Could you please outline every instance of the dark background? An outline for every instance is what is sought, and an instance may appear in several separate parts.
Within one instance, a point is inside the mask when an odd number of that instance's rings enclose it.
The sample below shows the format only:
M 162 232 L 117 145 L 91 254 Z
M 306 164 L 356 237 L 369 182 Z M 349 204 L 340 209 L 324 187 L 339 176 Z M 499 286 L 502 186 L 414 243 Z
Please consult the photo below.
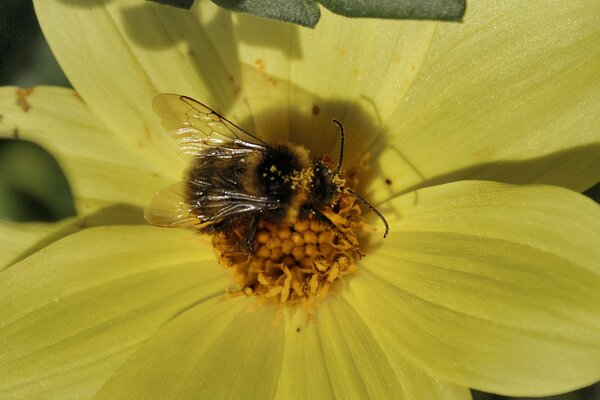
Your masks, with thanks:
M 13 140 L 0 140 L 0 217 L 20 221 L 54 221 L 74 214 L 74 210 L 68 184 L 54 160 L 40 147 L 25 141 Z M 0 0 L 0 85 L 13 85 L 23 87 L 42 85 L 70 86 L 48 47 L 37 22 L 31 1 L 15 0 Z M 543 398 L 557 400 L 600 400 L 600 383 L 572 393 Z M 474 400 L 507 400 L 512 398 L 484 393 L 474 392 Z M 600 198 L 600 184 L 585 193 L 599 202 Z

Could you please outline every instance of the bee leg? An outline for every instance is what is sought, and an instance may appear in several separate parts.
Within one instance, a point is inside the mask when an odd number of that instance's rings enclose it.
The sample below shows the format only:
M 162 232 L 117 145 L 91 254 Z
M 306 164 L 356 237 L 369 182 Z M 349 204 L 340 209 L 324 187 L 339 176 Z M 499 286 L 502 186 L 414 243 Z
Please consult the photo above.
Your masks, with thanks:
M 249 255 L 254 253 L 254 245 L 253 243 L 257 233 L 261 215 L 261 212 L 256 212 L 253 216 L 250 224 L 247 231 L 245 241 L 245 249 Z
M 339 227 L 332 222 L 327 216 L 317 209 L 311 208 L 305 208 L 304 211 L 306 212 L 310 212 L 316 220 L 323 223 L 327 225 L 331 228 L 337 231 L 338 233 L 343 234 Z
M 310 208 L 306 210 L 311 213 L 315 219 L 328 225 L 333 228 L 337 229 L 337 227 L 327 216 L 317 209 Z
M 324 214 L 320 211 L 316 209 L 310 208 L 308 208 L 304 211 L 309 212 L 313 215 L 315 219 L 327 225 L 334 230 L 345 240 L 349 242 L 351 242 L 348 238 L 346 234 Z

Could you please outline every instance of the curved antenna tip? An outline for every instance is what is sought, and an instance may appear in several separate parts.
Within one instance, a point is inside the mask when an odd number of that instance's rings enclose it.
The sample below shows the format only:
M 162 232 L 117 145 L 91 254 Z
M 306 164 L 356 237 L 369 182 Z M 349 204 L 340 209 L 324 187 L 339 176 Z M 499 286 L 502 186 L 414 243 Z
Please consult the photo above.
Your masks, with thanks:
M 383 223 L 385 227 L 385 231 L 383 237 L 384 238 L 388 237 L 389 229 L 389 225 L 384 216 L 374 207 L 363 198 L 352 190 L 353 189 L 347 188 L 346 189 L 347 191 L 353 195 L 372 211 L 372 212 L 378 216 Z

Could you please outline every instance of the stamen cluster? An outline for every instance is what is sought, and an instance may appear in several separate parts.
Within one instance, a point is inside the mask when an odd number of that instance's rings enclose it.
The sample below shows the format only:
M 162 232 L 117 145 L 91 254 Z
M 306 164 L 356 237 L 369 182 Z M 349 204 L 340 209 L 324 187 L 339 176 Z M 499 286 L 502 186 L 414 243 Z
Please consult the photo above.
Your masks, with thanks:
M 235 248 L 244 241 L 241 233 L 232 232 L 214 237 L 213 244 L 220 263 L 231 272 L 240 289 L 235 291 L 233 295 L 256 296 L 260 304 L 277 304 L 281 306 L 303 304 L 309 318 L 315 306 L 331 291 L 335 284 L 346 276 L 357 271 L 356 260 L 362 256 L 358 246 L 358 233 L 368 230 L 354 196 L 342 192 L 333 206 L 324 208 L 321 212 L 332 222 L 323 222 L 310 215 L 305 219 L 300 219 L 291 224 L 281 224 L 277 225 L 262 221 L 254 242 L 254 254 L 249 255 Z

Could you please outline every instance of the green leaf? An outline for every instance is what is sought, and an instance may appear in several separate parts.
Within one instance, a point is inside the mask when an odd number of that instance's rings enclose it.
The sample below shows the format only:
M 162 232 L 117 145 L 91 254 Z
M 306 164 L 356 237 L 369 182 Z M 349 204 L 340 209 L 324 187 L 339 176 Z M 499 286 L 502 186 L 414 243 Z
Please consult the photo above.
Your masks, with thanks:
M 192 6 L 194 4 L 194 0 L 148 0 L 161 4 L 168 5 L 173 7 L 182 8 L 189 10 Z
M 381 0 L 377 2 L 366 0 L 317 0 L 274 0 L 267 2 L 260 0 L 211 0 L 216 4 L 222 7 L 233 11 L 242 12 L 266 18 L 289 22 L 309 27 L 315 27 L 320 17 L 319 3 L 333 12 L 348 17 L 399 19 L 440 20 L 461 21 L 465 11 L 465 0 Z M 193 4 L 194 0 L 148 0 L 180 8 L 190 9 Z
M 293 23 L 309 27 L 314 27 L 317 23 L 320 17 L 320 11 L 318 6 L 314 0 L 274 0 L 266 2 L 262 0 L 211 0 L 216 4 L 222 7 L 235 11 L 243 12 L 259 16 Z
M 378 18 L 403 19 L 449 20 L 452 21 L 460 21 L 464 15 L 465 9 L 465 0 L 382 0 L 374 2 L 369 0 L 318 0 L 322 5 L 335 13 L 349 17 Z

